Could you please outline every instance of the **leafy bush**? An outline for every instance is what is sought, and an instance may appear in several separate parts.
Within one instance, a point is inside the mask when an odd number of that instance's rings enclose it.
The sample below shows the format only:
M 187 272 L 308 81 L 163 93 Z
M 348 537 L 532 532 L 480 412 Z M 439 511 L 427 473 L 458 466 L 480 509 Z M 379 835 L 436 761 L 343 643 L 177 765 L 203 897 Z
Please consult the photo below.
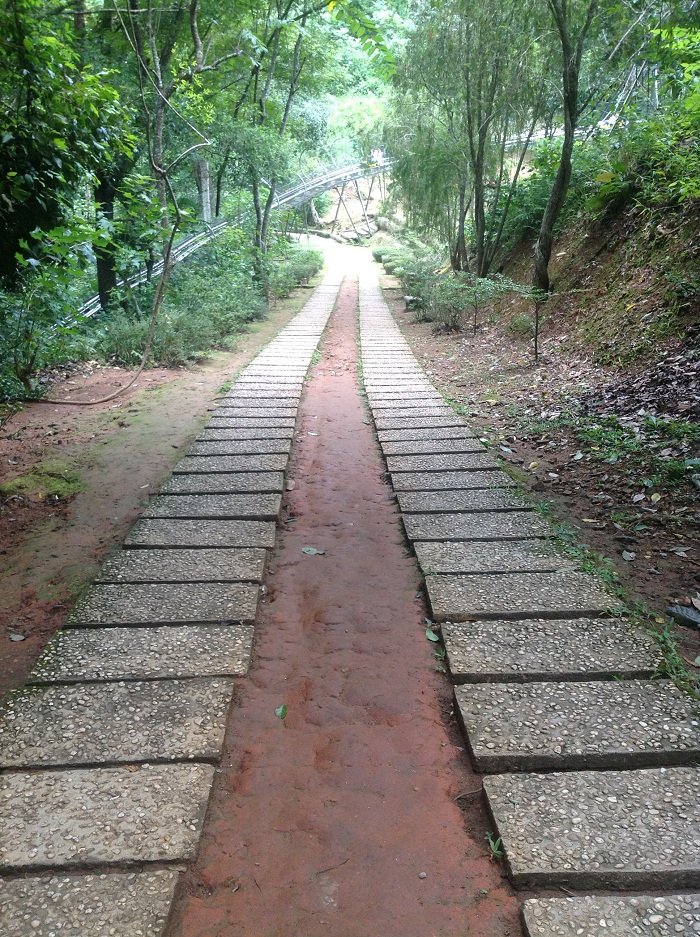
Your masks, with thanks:
M 175 268 L 154 333 L 150 356 L 152 363 L 173 367 L 201 356 L 213 347 L 230 347 L 234 337 L 245 329 L 246 324 L 264 317 L 267 304 L 253 278 L 254 273 L 253 256 L 243 233 L 234 229 L 204 247 L 189 260 Z M 142 357 L 149 328 L 149 317 L 119 310 L 111 315 L 103 324 L 100 335 L 100 350 L 104 356 L 130 366 L 137 364 Z M 270 288 L 274 296 L 287 295 L 300 281 L 310 279 L 322 265 L 323 255 L 317 251 L 286 244 L 275 248 L 270 264 Z M 145 288 L 142 293 L 145 308 L 151 290 Z
M 273 259 L 269 272 L 269 283 L 272 294 L 278 297 L 285 297 L 300 283 L 309 281 L 323 266 L 323 255 L 320 251 L 309 248 L 301 248 L 295 246 L 278 259 Z

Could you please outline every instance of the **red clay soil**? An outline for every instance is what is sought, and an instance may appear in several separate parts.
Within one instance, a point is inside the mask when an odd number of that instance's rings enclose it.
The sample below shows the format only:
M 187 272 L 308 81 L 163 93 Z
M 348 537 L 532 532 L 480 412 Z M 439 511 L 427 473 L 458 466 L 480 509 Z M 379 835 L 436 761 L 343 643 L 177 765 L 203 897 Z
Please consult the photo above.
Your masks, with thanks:
M 256 632 L 255 662 L 249 677 L 240 684 L 195 866 L 182 879 L 168 931 L 169 937 L 466 937 L 516 937 L 521 933 L 515 900 L 498 865 L 489 862 L 485 833 L 489 828 L 477 795 L 453 802 L 460 793 L 478 791 L 481 782 L 471 771 L 451 714 L 449 687 L 424 636 L 424 611 L 416 565 L 403 540 L 393 497 L 382 476 L 383 466 L 358 389 L 355 340 L 356 284 L 345 284 L 321 349 L 323 353 L 302 402 L 292 473 L 295 484 L 287 497 L 288 517 L 270 567 L 269 589 Z M 326 552 L 315 556 L 301 553 L 306 545 Z M 289 707 L 284 721 L 274 713 L 281 704 Z

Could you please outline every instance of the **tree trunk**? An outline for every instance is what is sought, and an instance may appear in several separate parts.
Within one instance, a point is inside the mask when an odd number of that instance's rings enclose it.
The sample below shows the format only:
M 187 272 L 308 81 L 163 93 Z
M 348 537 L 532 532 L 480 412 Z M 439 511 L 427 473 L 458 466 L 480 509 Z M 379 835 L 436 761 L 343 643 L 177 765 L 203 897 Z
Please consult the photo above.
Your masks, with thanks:
M 204 159 L 196 159 L 194 163 L 194 170 L 195 178 L 200 198 L 200 209 L 202 220 L 206 223 L 211 223 L 212 217 L 212 202 L 210 166 L 208 160 Z
M 550 281 L 548 269 L 553 243 L 553 231 L 564 204 L 571 177 L 572 167 L 572 157 L 577 119 L 578 85 L 579 74 L 577 64 L 572 58 L 572 52 L 568 51 L 564 67 L 564 115 L 565 119 L 564 136 L 559 166 L 541 223 L 538 239 L 535 246 L 532 284 L 537 289 L 548 292 L 550 288 Z
M 117 286 L 117 276 L 115 258 L 115 245 L 111 240 L 107 245 L 95 247 L 96 269 L 98 292 L 102 309 L 106 310 L 110 304 L 112 295 Z M 116 186 L 113 179 L 105 176 L 100 176 L 98 172 L 98 182 L 95 188 L 95 199 L 99 213 L 109 221 L 113 221 L 114 213 L 114 201 L 116 194 Z
M 468 254 L 466 242 L 465 228 L 468 209 L 468 204 L 466 194 L 466 184 L 460 181 L 459 188 L 459 204 L 457 214 L 457 222 L 456 239 L 454 247 L 451 253 L 451 264 L 454 271 L 462 271 L 468 269 Z

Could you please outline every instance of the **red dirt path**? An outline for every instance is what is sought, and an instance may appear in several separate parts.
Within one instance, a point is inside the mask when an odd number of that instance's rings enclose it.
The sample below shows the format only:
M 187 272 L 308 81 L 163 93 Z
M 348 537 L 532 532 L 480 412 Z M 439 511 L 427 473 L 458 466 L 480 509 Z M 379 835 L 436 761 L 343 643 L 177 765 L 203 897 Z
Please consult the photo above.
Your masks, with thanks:
M 435 672 L 430 644 L 424 639 L 424 606 L 415 593 L 420 581 L 414 561 L 405 546 L 391 492 L 381 478 L 383 467 L 357 387 L 355 338 L 356 284 L 346 282 L 322 346 L 323 355 L 303 398 L 291 477 L 297 482 L 287 498 L 289 518 L 272 559 L 268 594 L 256 631 L 255 663 L 249 677 L 240 684 L 196 864 L 183 878 L 168 931 L 169 937 L 500 937 L 520 936 L 516 902 L 497 865 L 490 863 L 484 835 L 488 828 L 478 798 L 466 799 L 464 812 L 452 801 L 458 794 L 480 788 L 455 729 L 446 677 Z M 325 555 L 303 555 L 303 545 L 325 550 Z M 284 722 L 274 714 L 281 703 L 289 708 Z

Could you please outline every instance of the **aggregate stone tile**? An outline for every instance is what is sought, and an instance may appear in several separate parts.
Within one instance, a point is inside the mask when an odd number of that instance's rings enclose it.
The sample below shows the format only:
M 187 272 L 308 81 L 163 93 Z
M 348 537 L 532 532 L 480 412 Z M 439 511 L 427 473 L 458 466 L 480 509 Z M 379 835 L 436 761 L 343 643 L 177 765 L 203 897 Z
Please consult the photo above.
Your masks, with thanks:
M 444 490 L 417 492 L 398 492 L 399 507 L 403 513 L 456 512 L 504 511 L 532 509 L 530 505 L 507 488 L 495 488 L 497 489 Z
M 399 472 L 391 474 L 392 486 L 396 492 L 405 491 L 431 491 L 465 489 L 485 489 L 515 487 L 513 480 L 501 470 L 495 469 L 481 471 Z
M 178 871 L 158 870 L 137 872 L 24 878 L 0 881 L 0 931 L 4 937 L 58 937 L 106 937 L 111 934 L 120 937 L 161 937 L 168 917 L 178 875 Z
M 455 453 L 486 453 L 483 444 L 474 438 L 456 439 L 406 440 L 380 443 L 385 456 Z
M 197 440 L 202 442 L 231 440 L 236 439 L 240 440 L 273 439 L 291 439 L 294 434 L 294 428 L 275 427 L 259 428 L 220 428 L 209 425 L 203 428 Z
M 158 496 L 151 500 L 143 515 L 144 517 L 179 518 L 255 518 L 262 520 L 274 520 L 279 516 L 281 501 L 281 494 L 264 494 L 163 495 Z
M 443 625 L 442 630 L 450 675 L 454 683 L 469 683 L 523 681 L 567 681 L 594 680 L 616 677 L 632 678 L 652 676 L 661 660 L 659 649 L 641 628 L 635 628 L 620 619 L 580 619 L 569 620 L 482 621 Z
M 126 547 L 257 547 L 270 548 L 274 546 L 275 538 L 275 522 L 244 520 L 196 520 L 178 519 L 174 520 L 147 518 L 138 521 L 132 528 L 124 542 Z
M 225 410 L 232 408 L 253 408 L 257 409 L 262 408 L 268 409 L 271 407 L 289 409 L 296 409 L 298 405 L 299 399 L 298 395 L 291 396 L 286 394 L 273 398 L 240 396 L 236 395 L 228 395 L 222 398 L 219 404 L 219 408 Z
M 224 415 L 224 411 L 216 411 L 212 417 L 207 427 L 214 429 L 236 429 L 295 428 L 296 419 L 292 417 L 268 417 L 264 418 L 234 417 Z
M 402 419 L 439 418 L 444 418 L 449 416 L 450 410 L 445 404 L 432 406 L 418 407 L 403 406 L 389 409 L 384 409 L 376 413 L 375 417 L 383 422 L 391 420 Z
M 630 771 L 586 771 L 549 774 L 508 774 L 485 777 L 483 783 L 489 807 L 505 849 L 507 866 L 516 885 L 569 885 L 579 888 L 649 888 L 662 889 L 699 887 L 700 875 L 700 766 L 639 769 Z
M 449 411 L 439 416 L 424 417 L 416 415 L 398 417 L 394 415 L 389 415 L 390 411 L 383 411 L 374 415 L 374 421 L 378 430 L 391 429 L 401 429 L 424 428 L 456 426 L 464 426 L 465 424 L 462 418 L 455 414 L 451 415 Z
M 426 428 L 419 428 L 395 430 L 381 430 L 376 433 L 381 443 L 388 442 L 411 440 L 460 439 L 476 438 L 474 431 L 465 425 L 455 426 Z
M 59 631 L 47 646 L 28 679 L 28 683 L 57 683 L 210 676 L 245 676 L 249 666 L 254 628 L 243 625 L 195 625 L 140 628 L 81 629 Z
M 0 776 L 0 869 L 5 871 L 46 867 L 74 867 L 93 864 L 153 861 L 181 861 L 193 858 L 214 773 L 213 766 L 202 764 L 141 766 L 136 772 L 121 768 L 99 768 Z
M 427 455 L 399 455 L 387 457 L 387 466 L 390 473 L 411 472 L 429 472 L 464 471 L 490 469 L 499 469 L 499 464 L 487 451 L 480 452 Z
M 595 578 L 588 574 L 576 571 L 564 570 L 555 572 L 507 573 L 496 574 L 427 576 L 426 581 L 433 618 L 437 621 L 462 620 L 472 618 L 516 619 L 544 617 L 558 618 L 599 614 L 612 607 L 616 601 L 599 587 Z
M 289 455 L 272 453 L 259 455 L 219 456 L 186 456 L 177 464 L 173 470 L 175 474 L 217 473 L 285 471 Z
M 241 384 L 236 383 L 226 397 L 267 397 L 276 398 L 280 396 L 280 387 L 276 381 L 254 383 L 250 382 Z M 285 384 L 283 388 L 283 392 L 282 396 L 300 396 L 303 386 L 303 382 L 298 382 L 293 384 Z
M 0 768 L 84 765 L 140 761 L 195 760 L 213 760 L 219 758 L 233 687 L 232 679 L 219 677 L 188 680 L 79 684 L 26 688 L 12 692 L 0 704 Z
M 558 554 L 552 545 L 544 541 L 530 540 L 515 541 L 466 541 L 440 542 L 415 542 L 413 546 L 424 575 L 437 574 L 462 573 L 541 572 L 575 568 L 575 564 L 570 560 Z
M 237 439 L 222 441 L 195 441 L 189 449 L 189 456 L 219 456 L 246 454 L 289 453 L 291 446 L 291 438 L 272 438 L 270 439 Z
M 262 582 L 267 554 L 265 549 L 252 548 L 194 549 L 155 549 L 121 550 L 108 558 L 103 564 L 96 578 L 98 582 L 124 583 L 149 582 L 232 582 L 237 581 Z
M 238 406 L 229 406 L 220 405 L 217 409 L 217 414 L 223 418 L 255 418 L 259 419 L 266 418 L 283 418 L 292 419 L 296 417 L 297 407 L 278 407 L 268 406 L 264 407 Z
M 534 899 L 526 901 L 523 906 L 523 920 L 526 937 L 613 937 L 697 937 L 700 933 L 700 893 L 662 896 L 643 895 L 630 897 L 606 896 L 586 896 Z
M 172 475 L 160 490 L 163 495 L 206 494 L 261 493 L 271 493 L 282 492 L 284 485 L 284 476 L 282 472 L 237 472 L 233 473 L 220 473 L 180 475 Z
M 436 394 L 409 392 L 397 393 L 390 395 L 384 395 L 380 394 L 376 392 L 368 392 L 368 399 L 373 410 L 381 411 L 384 410 L 395 410 L 397 406 L 422 408 L 443 405 L 444 401 L 440 395 Z
M 512 771 L 577 770 L 600 768 L 616 769 L 688 764 L 700 760 L 700 718 L 691 699 L 667 680 L 651 681 L 624 680 L 569 683 L 553 682 L 522 684 L 483 684 L 455 688 L 456 708 L 476 770 L 487 773 Z
M 66 620 L 66 627 L 91 627 L 109 625 L 126 625 L 233 622 L 251 625 L 255 619 L 259 594 L 259 585 L 251 583 L 209 583 L 155 583 L 141 584 L 125 583 L 93 585 L 74 607 Z
M 552 527 L 533 511 L 495 511 L 436 514 L 406 514 L 402 518 L 409 540 L 434 541 L 461 540 L 517 540 L 529 538 L 545 538 L 552 535 Z

